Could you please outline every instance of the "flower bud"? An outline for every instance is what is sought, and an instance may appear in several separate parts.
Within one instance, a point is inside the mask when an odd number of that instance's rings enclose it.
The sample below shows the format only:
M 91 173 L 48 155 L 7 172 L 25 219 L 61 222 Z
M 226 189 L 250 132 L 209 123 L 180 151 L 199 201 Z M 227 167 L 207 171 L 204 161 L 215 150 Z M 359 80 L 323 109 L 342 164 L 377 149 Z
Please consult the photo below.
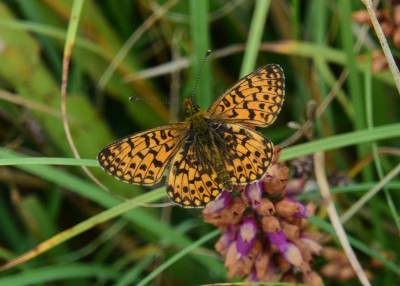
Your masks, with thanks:
M 260 204 L 255 211 L 258 214 L 261 216 L 269 216 L 274 215 L 276 211 L 275 208 L 274 204 L 267 198 L 262 198 Z
M 264 232 L 268 233 L 272 233 L 281 231 L 281 226 L 278 219 L 276 217 L 272 216 L 265 216 L 261 218 L 261 227 Z
M 278 215 L 284 218 L 298 218 L 307 217 L 307 211 L 304 205 L 298 201 L 289 197 L 286 197 L 276 203 L 276 210 Z

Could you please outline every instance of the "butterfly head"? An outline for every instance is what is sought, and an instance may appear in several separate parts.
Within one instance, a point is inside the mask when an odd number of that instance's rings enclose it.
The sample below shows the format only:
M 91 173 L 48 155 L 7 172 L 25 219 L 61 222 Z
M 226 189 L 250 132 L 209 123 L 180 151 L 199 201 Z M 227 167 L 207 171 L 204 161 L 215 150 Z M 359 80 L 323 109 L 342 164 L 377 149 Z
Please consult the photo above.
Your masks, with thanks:
M 184 111 L 185 113 L 185 117 L 186 119 L 191 117 L 196 114 L 200 112 L 200 107 L 197 105 L 193 104 L 193 102 L 191 98 L 186 98 L 183 102 Z

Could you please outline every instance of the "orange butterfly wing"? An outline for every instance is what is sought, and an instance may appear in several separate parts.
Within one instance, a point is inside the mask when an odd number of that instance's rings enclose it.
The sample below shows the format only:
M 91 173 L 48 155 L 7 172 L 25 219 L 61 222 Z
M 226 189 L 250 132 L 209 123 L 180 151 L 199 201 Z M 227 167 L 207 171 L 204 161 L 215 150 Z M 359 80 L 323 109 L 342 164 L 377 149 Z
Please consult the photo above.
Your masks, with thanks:
M 98 156 L 98 160 L 102 168 L 110 174 L 123 181 L 129 183 L 145 185 L 152 185 L 160 181 L 165 170 L 174 156 L 182 145 L 187 133 L 187 123 L 177 123 L 168 125 L 137 133 L 124 137 L 102 149 Z
M 216 101 L 211 105 L 205 113 L 212 120 L 234 123 L 246 124 L 263 127 L 267 126 L 273 123 L 280 111 L 284 101 L 284 95 L 285 80 L 282 68 L 276 64 L 270 64 L 259 68 L 241 79 L 230 88 Z
M 225 165 L 230 177 L 231 182 L 234 184 L 247 184 L 262 179 L 271 164 L 273 155 L 273 145 L 271 141 L 258 132 L 238 124 L 220 124 L 218 134 L 221 139 L 219 148 L 222 158 L 226 158 L 226 162 Z
M 219 172 L 213 168 L 211 163 L 211 159 L 205 155 L 202 156 L 202 149 L 199 149 L 193 142 L 187 141 L 182 147 L 174 158 L 171 164 L 170 170 L 167 177 L 167 195 L 176 203 L 185 207 L 202 207 L 217 197 L 222 190 L 222 183 L 217 183 L 219 180 Z

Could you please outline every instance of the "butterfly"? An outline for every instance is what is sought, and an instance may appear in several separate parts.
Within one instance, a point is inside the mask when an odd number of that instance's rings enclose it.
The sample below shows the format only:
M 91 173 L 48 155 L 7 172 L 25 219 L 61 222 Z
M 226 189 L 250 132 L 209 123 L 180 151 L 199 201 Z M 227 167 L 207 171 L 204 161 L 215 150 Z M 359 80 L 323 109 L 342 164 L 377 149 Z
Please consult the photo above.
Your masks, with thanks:
M 223 189 L 232 190 L 234 185 L 244 185 L 260 180 L 265 176 L 272 161 L 273 153 L 273 143 L 251 127 L 266 127 L 274 122 L 283 105 L 285 93 L 284 89 L 285 80 L 282 68 L 276 64 L 269 64 L 259 68 L 242 78 L 231 87 L 205 111 L 201 111 L 191 98 L 186 98 L 183 102 L 185 121 L 167 125 L 133 134 L 120 139 L 101 150 L 98 156 L 99 165 L 107 172 L 118 179 L 128 183 L 149 186 L 160 182 L 167 168 L 166 190 L 169 197 L 177 204 L 184 207 L 203 207 L 217 197 Z

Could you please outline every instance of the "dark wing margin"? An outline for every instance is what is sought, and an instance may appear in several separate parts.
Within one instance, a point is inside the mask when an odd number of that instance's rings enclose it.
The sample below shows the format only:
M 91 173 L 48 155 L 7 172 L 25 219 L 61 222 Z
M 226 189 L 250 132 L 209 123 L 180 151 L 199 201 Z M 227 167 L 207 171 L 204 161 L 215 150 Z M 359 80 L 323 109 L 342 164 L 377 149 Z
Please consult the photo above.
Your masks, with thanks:
M 264 127 L 273 123 L 280 111 L 284 101 L 285 94 L 284 90 L 285 86 L 285 80 L 282 68 L 276 64 L 270 64 L 259 68 L 241 79 L 224 93 L 218 100 L 213 103 L 207 111 L 205 111 L 205 115 L 212 120 L 217 121 L 222 121 L 232 123 L 240 123 Z
M 130 183 L 144 185 L 152 185 L 160 181 L 165 170 L 174 156 L 181 147 L 187 132 L 187 127 L 186 123 L 176 123 L 133 134 L 120 139 L 101 150 L 97 158 L 100 165 L 104 170 L 113 176 L 125 182 Z

